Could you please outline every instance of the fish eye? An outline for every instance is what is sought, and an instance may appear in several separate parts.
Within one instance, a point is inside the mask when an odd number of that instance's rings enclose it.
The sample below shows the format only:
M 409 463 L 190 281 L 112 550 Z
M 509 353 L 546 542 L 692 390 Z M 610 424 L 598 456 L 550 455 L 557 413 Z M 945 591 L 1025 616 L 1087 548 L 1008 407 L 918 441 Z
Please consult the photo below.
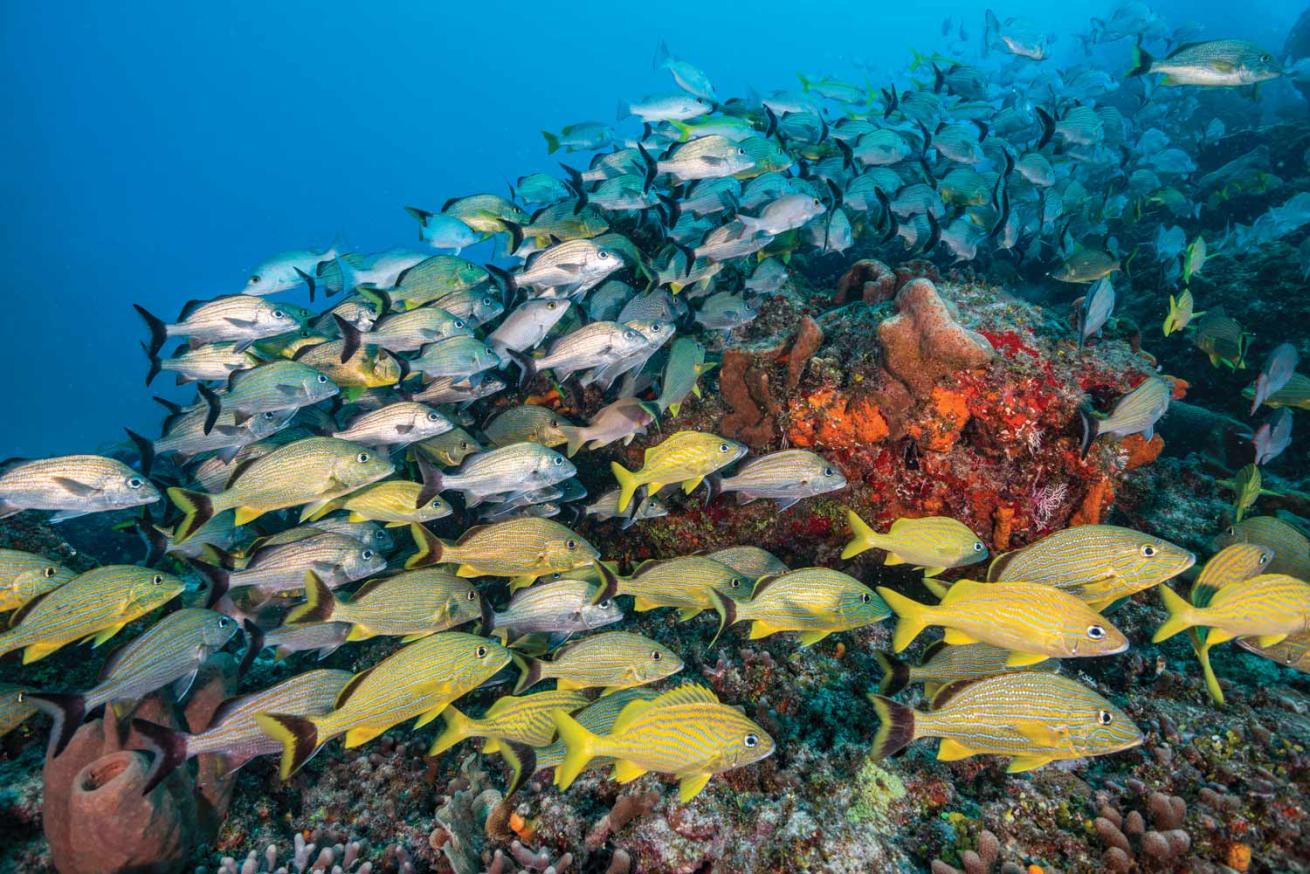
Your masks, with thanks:
M 744 148 L 738 148 L 737 150 L 737 154 L 740 155 L 744 155 L 745 153 Z
M 442 501 L 440 498 L 436 498 L 431 502 L 430 506 L 435 509 L 439 509 L 442 505 Z
M 1106 635 L 1106 631 L 1102 626 L 1096 625 L 1090 625 L 1087 630 L 1087 634 L 1091 639 L 1096 640 L 1103 639 Z
M 1266 564 L 1270 561 L 1272 557 L 1271 553 L 1267 552 L 1262 552 L 1258 559 L 1258 564 L 1262 565 L 1262 566 Z M 53 569 L 48 569 L 52 572 L 53 572 Z
M 862 593 L 861 597 L 862 603 L 866 604 L 871 602 L 871 594 L 867 593 Z
M 1267 62 L 1271 60 L 1271 55 L 1265 54 L 1260 56 L 1259 60 L 1262 62 Z
M 571 551 L 577 549 L 577 541 L 572 539 L 566 540 L 566 548 Z
M 599 250 L 598 257 L 602 260 L 606 260 L 610 257 L 610 253 L 605 250 Z
M 362 464 L 368 462 L 370 457 L 367 452 L 362 452 L 357 455 L 357 461 Z
M 602 609 L 609 609 L 611 603 L 610 599 L 606 599 L 599 602 L 596 606 Z
M 366 549 L 362 551 L 362 558 L 366 560 L 372 559 L 374 554 L 372 550 Z
M 759 742 L 758 736 L 754 734 L 747 734 L 743 739 L 744 746 L 748 748 L 755 748 Z
M 127 480 L 128 487 L 132 489 L 140 489 L 144 484 L 143 478 L 138 477 L 132 477 Z
M 319 374 L 317 377 L 317 381 L 321 384 L 325 384 L 328 380 L 327 376 L 323 374 Z
M 273 318 L 277 319 L 281 319 L 285 317 L 285 313 L 281 309 L 277 310 L 274 310 L 272 314 Z
M 456 329 L 461 329 L 465 327 L 463 320 L 455 320 L 453 324 Z
M 1113 714 L 1105 710 L 1098 710 L 1097 720 L 1100 725 L 1109 726 L 1113 721 Z
M 626 330 L 623 335 L 626 340 L 635 340 L 637 336 L 636 332 L 631 330 Z
M 223 616 L 219 618 L 217 625 L 221 628 L 225 628 L 232 623 L 228 616 Z
M 153 577 L 151 582 L 155 585 L 162 585 L 164 581 L 163 575 L 158 574 Z
M 477 592 L 471 589 L 467 595 L 467 600 L 472 601 L 477 600 Z
M 662 653 L 657 650 L 651 652 L 651 658 L 655 661 L 660 661 L 662 658 Z
M 730 446 L 726 443 L 720 444 L 719 451 L 722 452 L 726 452 L 730 451 Z
M 44 576 L 48 579 L 53 577 L 56 572 L 56 568 L 52 566 L 47 566 L 43 572 Z
M 255 284 L 260 283 L 261 279 L 260 275 L 256 274 L 250 276 L 249 281 L 250 284 Z
M 547 309 L 552 311 L 556 309 L 557 305 L 555 301 L 550 301 L 546 306 Z
M 466 449 L 470 448 L 467 440 L 460 440 L 460 449 Z
M 976 541 L 973 545 L 973 552 L 981 552 L 985 550 L 984 544 L 980 541 Z
M 273 421 L 275 418 L 275 414 L 270 411 L 266 411 L 263 415 L 264 420 L 269 421 Z
M 1148 558 L 1155 556 L 1157 554 L 1157 550 L 1152 544 L 1145 544 L 1141 546 L 1140 551 L 1141 555 Z
M 831 467 L 826 467 L 824 470 L 824 476 L 830 477 L 835 475 L 835 470 Z
M 476 657 L 480 659 L 486 657 L 488 653 L 488 647 L 480 645 L 477 648 L 475 652 Z
M 564 459 L 561 457 L 557 456 L 554 460 L 555 466 L 562 466 Z

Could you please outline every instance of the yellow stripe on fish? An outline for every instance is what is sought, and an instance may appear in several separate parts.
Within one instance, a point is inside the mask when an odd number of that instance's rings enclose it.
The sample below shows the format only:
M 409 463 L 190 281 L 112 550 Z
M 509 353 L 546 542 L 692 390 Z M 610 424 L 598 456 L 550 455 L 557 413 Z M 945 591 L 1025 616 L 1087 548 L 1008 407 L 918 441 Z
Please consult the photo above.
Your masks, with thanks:
M 829 568 L 811 567 L 762 578 L 756 584 L 750 600 L 737 601 L 716 592 L 710 595 L 722 619 L 721 629 L 742 621 L 752 621 L 750 639 L 757 639 L 781 632 L 798 631 L 801 646 L 809 646 L 836 632 L 862 627 L 886 618 L 891 612 L 884 600 L 854 577 Z
M 612 631 L 583 638 L 559 650 L 550 662 L 531 658 L 514 691 L 516 695 L 545 679 L 556 679 L 558 689 L 566 690 L 603 687 L 603 695 L 617 690 L 647 684 L 679 672 L 683 666 L 682 660 L 672 651 L 661 644 L 640 635 L 628 632 Z
M 680 482 L 685 493 L 690 494 L 709 475 L 741 458 L 748 451 L 742 444 L 708 433 L 684 430 L 674 434 L 655 446 L 646 449 L 642 468 L 635 472 L 629 471 L 616 461 L 610 465 L 620 488 L 618 507 L 620 513 L 626 511 L 637 489 L 645 484 L 648 494 L 655 494 L 665 487 Z
M 969 565 L 984 560 L 988 554 L 986 546 L 969 528 L 958 521 L 947 517 L 902 518 L 895 521 L 886 535 L 877 534 L 856 512 L 848 510 L 847 517 L 853 533 L 852 539 L 843 550 L 841 558 L 848 559 L 874 548 L 886 550 L 888 554 L 885 563 L 891 565 L 906 563 L 925 568 L 927 575 L 935 575 L 949 568 Z
M 411 569 L 441 563 L 458 564 L 457 575 L 466 577 L 489 576 L 511 577 L 511 591 L 528 585 L 542 575 L 565 572 L 589 565 L 599 559 L 599 552 L 577 533 L 549 519 L 526 517 L 470 528 L 453 544 L 440 540 L 420 525 L 410 526 L 419 551 L 405 563 Z
M 551 715 L 556 711 L 571 713 L 589 704 L 591 700 L 582 692 L 569 690 L 553 690 L 525 696 L 504 696 L 497 699 L 481 718 L 470 718 L 452 705 L 441 714 L 446 726 L 427 752 L 429 756 L 436 756 L 468 738 L 480 737 L 485 739 L 482 749 L 483 755 L 501 751 L 504 742 L 511 742 L 533 747 L 544 747 L 554 739 L 557 731 Z
M 1206 607 L 1195 607 L 1167 587 L 1160 587 L 1160 592 L 1169 616 L 1152 637 L 1153 642 L 1158 643 L 1188 628 L 1205 625 L 1210 629 L 1205 641 L 1212 646 L 1239 637 L 1255 637 L 1261 647 L 1271 647 L 1290 635 L 1302 633 L 1310 629 L 1310 584 L 1284 574 L 1261 574 L 1242 581 L 1228 584 L 1214 593 Z
M 1263 572 L 1273 559 L 1273 551 L 1267 547 L 1254 544 L 1233 544 L 1223 549 L 1208 561 L 1192 587 L 1190 597 L 1193 606 L 1204 607 L 1208 605 L 1215 594 L 1228 585 L 1244 581 Z M 1210 640 L 1207 627 L 1189 628 L 1192 644 L 1202 668 L 1208 691 L 1214 701 L 1220 705 L 1224 705 L 1224 695 L 1209 660 L 1209 651 L 1215 644 Z

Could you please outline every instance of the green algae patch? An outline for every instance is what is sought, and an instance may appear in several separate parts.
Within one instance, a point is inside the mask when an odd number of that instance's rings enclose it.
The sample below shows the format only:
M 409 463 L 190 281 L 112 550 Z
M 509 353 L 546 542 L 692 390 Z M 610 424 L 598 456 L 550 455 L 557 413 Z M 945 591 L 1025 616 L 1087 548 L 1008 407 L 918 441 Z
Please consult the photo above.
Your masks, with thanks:
M 891 772 L 880 767 L 876 761 L 870 757 L 855 777 L 855 800 L 847 812 L 848 821 L 855 824 L 876 820 L 885 820 L 893 804 L 906 796 L 907 790 L 900 778 Z

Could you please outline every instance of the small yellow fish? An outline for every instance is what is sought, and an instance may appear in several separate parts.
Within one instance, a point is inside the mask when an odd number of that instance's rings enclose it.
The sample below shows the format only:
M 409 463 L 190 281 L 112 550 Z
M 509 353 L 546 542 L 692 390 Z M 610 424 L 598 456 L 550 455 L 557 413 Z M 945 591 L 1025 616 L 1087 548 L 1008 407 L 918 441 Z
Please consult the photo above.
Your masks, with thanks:
M 363 640 L 379 635 L 403 637 L 406 643 L 483 618 L 483 603 L 476 589 L 466 580 L 437 569 L 422 569 L 371 580 L 356 591 L 349 601 L 339 599 L 312 570 L 305 574 L 307 602 L 287 613 L 285 625 L 331 622 L 343 622 L 352 625 L 347 641 Z
M 899 618 L 892 645 L 895 652 L 902 652 L 926 626 L 939 625 L 945 629 L 945 643 L 955 645 L 983 642 L 1010 650 L 1007 666 L 1020 667 L 1038 663 L 1049 657 L 1062 658 L 1098 656 L 1121 652 L 1129 648 L 1126 636 L 1077 597 L 1049 586 L 1024 582 L 989 583 L 961 580 L 952 585 L 939 606 L 922 605 L 888 588 L 879 586 L 878 592 Z
M 38 601 L 18 616 L 16 624 L 0 636 L 0 657 L 17 649 L 24 648 L 23 665 L 44 658 L 71 642 L 87 639 L 99 646 L 117 634 L 125 625 L 170 601 L 185 589 L 185 584 L 176 577 L 156 570 L 130 565 L 108 565 L 83 573 Z
M 557 733 L 551 714 L 556 711 L 571 713 L 589 704 L 591 699 L 579 691 L 557 690 L 541 692 L 525 696 L 501 696 L 479 719 L 469 717 L 453 706 L 448 707 L 441 716 L 447 725 L 428 750 L 428 756 L 436 756 L 468 738 L 484 738 L 482 754 L 498 753 L 506 743 L 517 743 L 532 747 L 543 747 L 551 743 Z
M 1209 630 L 1206 641 L 1211 646 L 1239 637 L 1255 637 L 1261 647 L 1271 647 L 1290 635 L 1302 633 L 1310 629 L 1310 584 L 1286 575 L 1265 573 L 1225 586 L 1214 593 L 1206 607 L 1195 607 L 1164 585 L 1159 589 L 1169 616 L 1152 637 L 1153 642 L 1158 643 L 1186 629 L 1197 626 L 1207 626 Z
M 751 580 L 726 565 L 707 557 L 693 555 L 670 559 L 643 562 L 630 577 L 615 577 L 605 567 L 606 583 L 596 600 L 601 602 L 622 594 L 635 598 L 634 609 L 639 612 L 665 607 L 678 608 L 680 620 L 687 620 L 706 610 L 716 609 L 709 592 L 716 591 L 730 598 L 747 598 L 753 584 Z
M 1142 744 L 1143 734 L 1125 714 L 1100 695 L 1073 680 L 1054 673 L 1028 671 L 948 684 L 936 691 L 930 712 L 919 712 L 883 696 L 870 695 L 881 722 L 873 745 L 874 758 L 889 756 L 915 740 L 927 737 L 939 737 L 938 761 L 955 761 L 976 755 L 1010 756 L 1009 773 L 1027 771 L 1055 761 L 1109 754 Z
M 889 697 L 912 683 L 923 683 L 925 694 L 931 699 L 938 688 L 948 683 L 964 680 L 974 680 L 1016 671 L 1007 663 L 1011 651 L 984 643 L 950 646 L 943 641 L 936 641 L 925 650 L 921 665 L 909 665 L 883 652 L 875 651 L 874 656 L 883 672 L 878 692 Z M 1026 668 L 1040 670 L 1058 670 L 1059 660 L 1049 659 Z
M 1212 544 L 1217 550 L 1235 543 L 1254 543 L 1271 548 L 1275 556 L 1265 572 L 1290 575 L 1302 580 L 1310 580 L 1310 539 L 1289 523 L 1275 516 L 1254 516 L 1235 523 L 1213 539 Z
M 1176 300 L 1171 294 L 1169 300 L 1169 309 L 1163 327 L 1163 333 L 1166 337 L 1185 328 L 1194 317 L 1198 317 L 1205 314 L 1194 312 L 1194 300 L 1190 290 L 1184 290 Z
M 449 516 L 453 511 L 449 503 L 439 496 L 432 497 L 419 506 L 419 498 L 423 488 L 422 484 L 404 480 L 390 480 L 370 485 L 323 505 L 320 509 L 307 518 L 311 522 L 338 510 L 347 510 L 351 522 L 377 521 L 385 523 L 387 527 L 401 527 L 409 524 L 424 523 Z
M 298 716 L 286 713 L 266 713 L 256 716 L 256 722 L 268 736 L 282 744 L 281 779 L 289 779 L 324 743 L 344 733 L 346 748 L 358 747 L 406 719 L 416 718 L 416 729 L 437 718 L 450 703 L 481 685 L 513 660 L 510 652 L 494 640 L 458 632 L 442 632 L 408 645 L 359 673 L 342 690 L 331 713 L 315 716 Z
M 699 486 L 706 476 L 736 461 L 747 452 L 745 445 L 708 433 L 684 430 L 674 434 L 657 445 L 646 449 L 642 468 L 635 472 L 629 471 L 617 462 L 611 462 L 611 468 L 620 488 L 618 507 L 620 513 L 626 511 L 637 489 L 645 484 L 648 494 L 656 494 L 666 486 L 681 482 L 684 493 L 689 494 Z
M 721 617 L 721 629 L 742 621 L 752 621 L 750 639 L 759 639 L 779 632 L 798 631 L 801 646 L 809 646 L 836 632 L 862 627 L 886 618 L 891 612 L 884 600 L 858 580 L 839 571 L 821 567 L 810 567 L 759 579 L 749 600 L 736 601 L 715 591 L 710 596 Z
M 611 631 L 583 638 L 559 650 L 549 662 L 531 658 L 514 691 L 516 695 L 545 679 L 556 679 L 558 689 L 567 690 L 604 687 L 602 694 L 651 683 L 681 671 L 683 661 L 668 648 L 643 636 L 629 632 Z
M 736 708 L 722 704 L 709 688 L 687 684 L 649 701 L 634 701 L 624 708 L 607 735 L 597 735 L 588 730 L 561 709 L 552 714 L 567 751 L 563 762 L 556 770 L 555 783 L 566 790 L 592 759 L 601 756 L 615 759 L 613 779 L 625 784 L 651 771 L 677 776 L 680 780 L 680 799 L 684 804 L 699 794 L 713 775 L 757 762 L 771 755 L 776 745 L 765 731 Z
M 1242 582 L 1265 571 L 1273 558 L 1273 550 L 1256 544 L 1239 543 L 1227 546 L 1208 561 L 1193 585 L 1190 594 L 1192 605 L 1198 607 L 1208 606 L 1215 594 L 1228 585 Z M 1208 691 L 1215 702 L 1220 705 L 1224 705 L 1224 696 L 1210 662 L 1209 651 L 1214 645 L 1205 627 L 1189 629 L 1193 647 L 1201 664 Z
M 15 610 L 43 595 L 54 590 L 75 578 L 77 573 L 57 562 L 32 553 L 10 549 L 0 549 L 0 613 Z
M 939 574 L 946 569 L 974 564 L 987 558 L 988 551 L 985 545 L 969 528 L 956 520 L 947 517 L 901 518 L 893 523 L 888 535 L 877 534 L 856 512 L 848 510 L 847 517 L 854 536 L 843 550 L 841 557 L 846 560 L 874 547 L 889 552 L 884 564 L 893 565 L 907 563 L 922 567 L 929 576 Z
M 457 575 L 465 577 L 492 576 L 511 577 L 511 591 L 533 583 L 540 576 L 557 572 L 561 573 L 589 565 L 599 559 L 599 552 L 577 533 L 549 519 L 524 517 L 467 529 L 454 544 L 439 540 L 421 525 L 412 525 L 411 530 L 419 550 L 405 565 L 410 569 L 444 563 L 458 564 Z

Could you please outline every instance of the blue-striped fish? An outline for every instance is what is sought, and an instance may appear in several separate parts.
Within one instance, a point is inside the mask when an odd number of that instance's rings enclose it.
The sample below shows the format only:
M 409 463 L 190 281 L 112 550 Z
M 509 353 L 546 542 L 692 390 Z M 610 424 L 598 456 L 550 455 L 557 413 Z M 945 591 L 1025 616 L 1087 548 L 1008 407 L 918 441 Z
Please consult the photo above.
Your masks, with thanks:
M 321 716 L 331 711 L 342 691 L 352 679 L 350 671 L 317 669 L 295 675 L 264 690 L 225 701 L 214 713 L 206 730 L 194 734 L 178 731 L 140 719 L 133 720 L 133 727 L 154 747 L 155 757 L 143 791 L 147 793 L 170 773 L 191 758 L 200 755 L 222 755 L 229 771 L 235 771 L 256 757 L 280 753 L 282 744 L 265 733 L 255 721 L 259 714 L 273 712 L 302 717 Z
M 888 588 L 879 586 L 878 591 L 899 618 L 892 642 L 895 653 L 903 651 L 926 626 L 939 625 L 945 629 L 945 642 L 954 645 L 984 642 L 1012 651 L 1006 662 L 1012 668 L 1038 663 L 1049 657 L 1066 658 L 1108 655 L 1128 649 L 1127 637 L 1079 598 L 1046 585 L 1023 582 L 990 583 L 962 580 L 951 586 L 939 606 L 922 605 Z
M 429 749 L 427 755 L 436 756 L 468 738 L 485 738 L 482 748 L 483 755 L 497 752 L 507 743 L 517 743 L 532 747 L 545 747 L 555 738 L 556 730 L 552 717 L 554 711 L 573 712 L 590 703 L 590 699 L 580 691 L 557 690 L 540 692 L 524 696 L 501 696 L 478 718 L 469 717 L 452 705 L 441 714 L 446 726 Z
M 183 592 L 186 585 L 174 576 L 156 570 L 130 565 L 108 565 L 83 573 L 37 602 L 18 617 L 16 625 L 0 635 L 0 656 L 24 648 L 23 665 L 43 658 L 72 642 L 90 639 L 96 647 L 109 640 L 130 622 L 161 606 Z
M 89 712 L 102 705 L 115 706 L 121 718 L 123 710 L 116 705 L 130 705 L 149 694 L 171 684 L 176 700 L 184 697 L 204 663 L 239 631 L 236 621 L 222 613 L 202 608 L 186 608 L 163 617 L 140 636 L 115 652 L 106 662 L 101 671 L 101 680 L 95 687 L 80 694 L 33 693 L 28 700 L 54 717 L 50 745 L 51 757 L 59 755 Z
M 930 712 L 917 711 L 882 696 L 870 695 L 881 722 L 872 750 L 876 758 L 886 757 L 919 738 L 941 737 L 937 758 L 941 761 L 954 761 L 977 755 L 998 755 L 1011 757 L 1007 771 L 1013 773 L 1034 769 L 1053 761 L 1075 759 L 1118 752 L 1142 744 L 1143 735 L 1129 717 L 1103 697 L 1075 681 L 1053 673 L 1029 671 L 949 684 L 938 690 Z
M 454 512 L 451 504 L 442 497 L 423 495 L 423 484 L 405 480 L 387 480 L 366 486 L 328 503 L 307 518 L 311 521 L 317 521 L 327 514 L 338 511 L 347 511 L 349 521 L 353 523 L 369 521 L 383 522 L 388 527 L 401 527 L 413 524 L 421 524 L 449 516 Z
M 765 731 L 736 708 L 722 704 L 709 688 L 688 684 L 665 693 L 652 700 L 632 702 L 619 715 L 608 734 L 598 735 L 588 730 L 561 709 L 552 714 L 567 752 L 563 763 L 556 770 L 555 783 L 566 790 L 592 759 L 599 756 L 615 759 L 614 779 L 625 784 L 651 771 L 678 776 L 680 783 L 680 799 L 684 804 L 700 793 L 713 775 L 758 762 L 773 753 L 775 742 Z
M 1075 595 L 1098 611 L 1119 599 L 1150 588 L 1186 572 L 1195 562 L 1194 554 L 1163 539 L 1127 528 L 1105 525 L 1080 525 L 1055 532 L 1022 549 L 999 556 L 989 566 L 988 579 L 997 582 L 1025 582 L 1049 585 Z
M 0 613 L 18 609 L 24 605 L 72 580 L 78 574 L 58 562 L 33 553 L 11 549 L 0 549 Z
M 893 565 L 906 563 L 922 567 L 930 577 L 947 569 L 973 564 L 985 559 L 988 554 L 986 546 L 967 526 L 949 517 L 902 518 L 895 521 L 886 535 L 877 534 L 856 512 L 848 510 L 847 517 L 853 533 L 852 539 L 843 550 L 841 557 L 846 560 L 872 548 L 885 549 L 888 553 L 884 564 Z
M 407 645 L 359 674 L 343 689 L 332 711 L 316 717 L 269 711 L 254 717 L 261 728 L 282 745 L 281 778 L 286 781 L 325 743 L 343 733 L 347 749 L 357 747 L 407 719 L 416 718 L 416 729 L 438 717 L 447 705 L 491 678 L 511 661 L 511 653 L 494 640 L 459 632 L 442 632 Z
M 635 472 L 629 471 L 616 461 L 610 464 L 620 488 L 618 511 L 624 512 L 638 488 L 645 485 L 649 494 L 656 494 L 666 486 L 681 482 L 684 493 L 689 494 L 697 488 L 705 477 L 734 462 L 744 455 L 747 449 L 744 445 L 710 433 L 684 430 L 677 432 L 655 446 L 646 449 L 642 468 Z
M 556 652 L 550 661 L 530 659 L 513 692 L 518 694 L 543 680 L 555 679 L 559 689 L 579 689 L 603 687 L 602 694 L 654 682 L 679 672 L 684 662 L 671 650 L 659 643 L 637 634 L 619 631 L 609 631 L 583 638 Z
M 884 600 L 858 580 L 839 571 L 821 567 L 810 567 L 758 579 L 749 600 L 735 600 L 715 592 L 709 595 L 721 617 L 721 630 L 737 622 L 751 621 L 750 640 L 786 631 L 798 631 L 801 646 L 809 646 L 836 632 L 866 626 L 892 614 Z
M 329 437 L 310 437 L 282 446 L 241 469 L 220 493 L 203 493 L 175 487 L 168 490 L 169 497 L 186 514 L 175 530 L 174 543 L 183 543 L 216 513 L 235 508 L 237 525 L 245 525 L 273 510 L 306 505 L 305 519 L 321 505 L 388 476 L 394 471 L 392 464 L 384 455 L 354 443 Z
M 984 643 L 949 645 L 942 641 L 936 641 L 927 648 L 919 665 L 910 665 L 882 652 L 874 652 L 875 657 L 883 671 L 878 692 L 883 695 L 893 695 L 911 683 L 923 683 L 925 694 L 931 699 L 936 689 L 948 683 L 966 680 L 974 680 L 1021 670 L 1007 664 L 1011 651 Z M 1038 670 L 1057 670 L 1059 665 L 1058 660 L 1049 659 L 1029 666 Z
M 591 564 L 599 558 L 599 552 L 588 542 L 570 529 L 548 519 L 527 517 L 468 528 L 454 544 L 438 539 L 420 525 L 410 526 L 419 551 L 407 561 L 406 567 L 411 569 L 435 564 L 458 564 L 457 574 L 464 577 L 493 576 L 510 577 L 513 591 L 530 584 L 543 574 L 566 572 Z
M 483 618 L 483 602 L 477 591 L 467 580 L 436 569 L 420 569 L 372 580 L 362 586 L 347 600 L 338 599 L 320 577 L 311 571 L 304 573 L 307 603 L 291 610 L 284 620 L 287 625 L 306 623 L 343 622 L 352 625 L 346 641 L 357 641 L 380 635 L 403 637 L 406 643 Z
M 209 408 L 203 429 L 207 435 L 223 411 L 235 416 L 235 424 L 240 425 L 245 419 L 259 413 L 293 410 L 312 405 L 338 394 L 339 387 L 327 374 L 301 361 L 275 360 L 236 373 L 229 379 L 227 389 L 220 393 L 201 386 L 200 393 Z
M 692 618 L 703 611 L 716 609 L 709 592 L 715 591 L 730 598 L 746 598 L 751 591 L 752 581 L 728 566 L 707 557 L 693 555 L 664 560 L 644 561 L 630 577 L 615 576 L 603 564 L 599 565 L 606 582 L 598 598 L 609 599 L 621 594 L 634 597 L 634 610 L 642 612 L 662 607 L 678 609 L 680 621 Z
M 1239 637 L 1255 637 L 1261 646 L 1273 646 L 1288 636 L 1310 631 L 1310 584 L 1284 574 L 1265 573 L 1225 586 L 1214 593 L 1205 607 L 1195 607 L 1164 585 L 1159 589 L 1169 616 L 1152 637 L 1153 642 L 1158 643 L 1188 628 L 1199 626 L 1209 627 L 1206 642 L 1212 646 Z
M 784 563 L 771 553 L 759 547 L 750 545 L 739 545 L 712 552 L 705 556 L 727 565 L 752 580 L 757 580 L 764 576 L 786 573 L 789 569 Z
M 1214 595 L 1228 585 L 1239 583 L 1265 572 L 1274 556 L 1273 549 L 1256 544 L 1240 543 L 1227 546 L 1208 561 L 1189 592 L 1191 604 L 1197 607 L 1208 606 Z M 1210 661 L 1209 651 L 1215 644 L 1209 639 L 1208 628 L 1203 626 L 1189 629 L 1192 644 L 1202 668 L 1208 692 L 1218 705 L 1224 705 L 1224 696 Z
M 815 453 L 802 449 L 791 449 L 774 452 L 751 460 L 743 464 L 734 475 L 711 481 L 713 492 L 736 492 L 739 505 L 759 499 L 776 500 L 779 513 L 788 509 L 802 499 L 845 488 L 847 484 L 845 477 L 833 464 Z
M 403 446 L 443 434 L 452 430 L 455 425 L 439 412 L 421 403 L 401 401 L 364 414 L 352 419 L 347 427 L 334 433 L 334 437 L 369 446 Z
M 145 322 L 151 335 L 146 354 L 154 360 L 169 337 L 188 337 L 197 343 L 233 341 L 237 351 L 242 351 L 255 340 L 279 335 L 295 329 L 300 325 L 288 307 L 247 295 L 227 295 L 205 302 L 193 300 L 184 306 L 178 320 L 173 323 L 166 323 L 139 305 L 133 306 Z
M 1285 574 L 1304 580 L 1310 580 L 1310 539 L 1289 523 L 1275 516 L 1254 516 L 1235 523 L 1213 539 L 1212 544 L 1216 550 L 1235 543 L 1254 543 L 1271 548 L 1275 555 L 1265 572 Z

